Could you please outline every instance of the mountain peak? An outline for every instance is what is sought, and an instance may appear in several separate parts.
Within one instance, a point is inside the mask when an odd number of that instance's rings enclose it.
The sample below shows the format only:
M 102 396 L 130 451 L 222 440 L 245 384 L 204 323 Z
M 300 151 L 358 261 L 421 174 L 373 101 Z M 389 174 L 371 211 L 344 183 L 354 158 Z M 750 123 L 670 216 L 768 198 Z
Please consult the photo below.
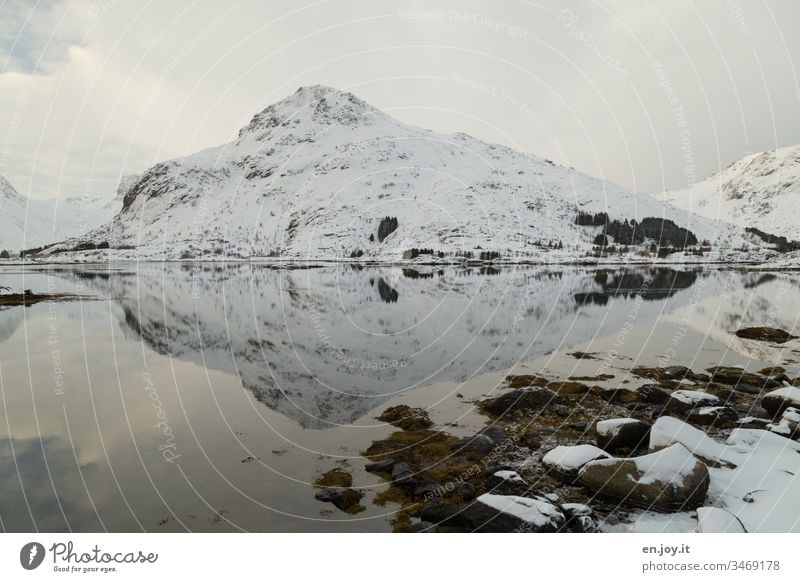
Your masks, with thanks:
M 14 187 L 4 176 L 0 175 L 0 194 L 7 196 L 20 197 L 20 195 Z
M 294 126 L 305 129 L 310 126 L 332 126 L 336 125 L 353 127 L 371 124 L 377 116 L 386 116 L 378 110 L 349 92 L 321 85 L 299 87 L 294 94 L 268 107 L 254 116 L 248 125 L 240 131 L 239 137 L 254 133 L 259 141 L 279 127 L 290 129 Z

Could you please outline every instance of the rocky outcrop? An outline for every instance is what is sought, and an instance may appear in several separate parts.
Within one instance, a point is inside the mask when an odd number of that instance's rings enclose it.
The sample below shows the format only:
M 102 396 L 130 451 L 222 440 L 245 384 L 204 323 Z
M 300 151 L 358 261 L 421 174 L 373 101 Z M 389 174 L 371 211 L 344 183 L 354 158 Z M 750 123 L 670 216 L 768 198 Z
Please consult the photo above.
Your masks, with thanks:
M 652 509 L 672 511 L 684 509 L 693 509 L 703 504 L 709 485 L 709 473 L 706 465 L 693 456 L 683 445 L 676 444 L 660 451 L 639 457 L 628 459 L 609 459 L 590 462 L 581 469 L 578 478 L 580 483 L 598 494 L 615 499 L 623 503 Z

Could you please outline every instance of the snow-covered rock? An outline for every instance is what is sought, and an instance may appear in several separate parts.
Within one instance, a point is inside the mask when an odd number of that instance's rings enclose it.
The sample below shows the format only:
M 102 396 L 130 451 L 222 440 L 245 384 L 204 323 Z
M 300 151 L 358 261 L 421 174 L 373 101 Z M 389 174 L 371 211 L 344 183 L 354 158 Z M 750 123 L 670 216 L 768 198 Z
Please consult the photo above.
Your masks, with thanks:
M 779 422 L 767 424 L 766 428 L 772 432 L 790 438 L 796 438 L 800 433 L 800 410 L 793 407 L 789 407 L 784 410 Z
M 764 395 L 761 403 L 762 407 L 776 418 L 786 409 L 790 407 L 800 408 L 800 388 L 792 386 L 786 386 L 772 391 Z
M 565 516 L 558 507 L 542 498 L 532 498 L 507 495 L 483 494 L 466 510 L 474 524 L 475 528 L 484 531 L 553 532 L 559 530 L 565 524 Z
M 666 408 L 668 411 L 683 412 L 690 410 L 696 407 L 710 407 L 720 405 L 720 400 L 715 396 L 706 392 L 698 390 L 686 390 L 680 389 L 671 393 Z
M 569 483 L 574 482 L 578 475 L 579 470 L 587 463 L 594 460 L 611 458 L 609 454 L 601 449 L 592 445 L 586 444 L 572 446 L 558 446 L 548 452 L 543 456 L 542 461 L 543 465 L 550 470 L 553 475 L 562 480 Z
M 589 462 L 579 471 L 579 482 L 599 494 L 617 499 L 624 503 L 647 508 L 668 510 L 693 509 L 703 504 L 708 490 L 709 478 L 708 468 L 681 444 L 674 444 L 664 449 L 643 456 L 626 459 L 608 459 Z
M 112 256 L 146 259 L 211 256 L 286 257 L 301 259 L 340 259 L 361 253 L 361 259 L 399 260 L 411 248 L 426 248 L 447 253 L 472 252 L 477 259 L 482 249 L 496 251 L 504 259 L 529 258 L 552 263 L 584 258 L 600 228 L 575 225 L 576 211 L 605 212 L 613 219 L 667 218 L 712 242 L 717 253 L 687 260 L 719 259 L 723 254 L 743 258 L 737 250 L 746 240 L 739 228 L 695 216 L 645 195 L 637 195 L 616 185 L 503 146 L 485 143 L 464 134 L 442 135 L 401 123 L 350 94 L 325 87 L 302 87 L 296 93 L 255 115 L 234 141 L 181 158 L 160 163 L 143 173 L 125 193 L 121 211 L 111 223 L 80 239 L 71 240 L 53 250 L 74 249 L 79 243 L 108 244 L 112 247 L 137 247 Z M 381 240 L 377 229 L 383 217 L 397 217 L 397 229 Z M 619 260 L 636 259 L 634 253 Z
M 800 521 L 797 517 L 796 507 L 800 504 L 800 489 L 797 485 L 797 476 L 800 472 L 800 444 L 766 430 L 750 429 L 734 429 L 724 444 L 716 442 L 701 431 L 677 419 L 661 416 L 651 429 L 650 448 L 673 447 L 680 444 L 708 464 L 709 484 L 706 505 L 724 509 L 736 516 L 748 532 L 800 532 Z
M 600 421 L 596 424 L 597 442 L 598 447 L 612 453 L 629 452 L 647 444 L 650 428 L 648 424 L 633 418 L 620 418 Z

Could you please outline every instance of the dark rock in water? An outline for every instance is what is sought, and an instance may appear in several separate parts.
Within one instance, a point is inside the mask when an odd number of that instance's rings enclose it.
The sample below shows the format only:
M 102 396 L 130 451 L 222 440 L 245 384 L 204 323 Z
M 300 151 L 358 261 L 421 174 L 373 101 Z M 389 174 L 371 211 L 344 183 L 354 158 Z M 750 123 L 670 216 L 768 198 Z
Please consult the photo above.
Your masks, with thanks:
M 495 416 L 501 416 L 518 412 L 539 412 L 553 404 L 568 404 L 569 400 L 565 397 L 559 397 L 549 389 L 536 387 L 514 389 L 500 396 L 483 401 L 481 405 L 487 412 Z
M 385 459 L 383 460 L 366 464 L 364 469 L 368 472 L 388 472 L 397 462 L 393 459 Z
M 406 405 L 397 405 L 386 409 L 377 419 L 390 424 L 406 431 L 411 431 L 424 430 L 430 428 L 433 424 L 428 417 L 427 413 L 424 409 L 418 408 L 412 408 Z
M 782 344 L 798 337 L 780 329 L 767 327 L 751 327 L 738 330 L 734 333 L 740 338 Z
M 686 419 L 693 424 L 719 426 L 733 424 L 738 422 L 739 416 L 737 412 L 728 406 L 720 406 L 716 407 L 712 407 L 698 408 L 691 411 Z
M 649 404 L 665 404 L 670 398 L 671 391 L 656 384 L 647 384 L 640 387 L 636 392 L 639 400 L 641 402 Z
M 743 383 L 758 387 L 762 389 L 767 388 L 779 387 L 783 384 L 771 378 L 752 372 L 748 372 L 741 368 L 733 367 L 718 366 L 708 369 L 711 374 L 711 378 L 714 382 L 731 385 L 735 385 Z
M 783 373 L 779 373 L 771 377 L 773 380 L 782 383 L 786 382 L 787 383 L 791 383 L 791 379 L 787 374 Z
M 627 418 L 625 419 L 615 419 L 598 422 L 596 426 L 597 438 L 597 446 L 602 449 L 613 454 L 628 453 L 647 446 L 650 430 L 650 425 L 638 420 Z
M 682 445 L 674 444 L 664 449 L 644 456 L 626 459 L 613 459 L 593 461 L 583 466 L 579 473 L 579 482 L 596 493 L 618 500 L 625 504 L 657 510 L 675 511 L 685 509 L 695 509 L 703 504 L 708 490 L 710 478 L 707 466 L 699 460 Z
M 315 497 L 319 501 L 331 503 L 339 509 L 345 512 L 352 513 L 356 513 L 365 509 L 358 504 L 363 496 L 363 493 L 354 489 L 346 488 L 332 488 L 326 488 L 316 492 Z

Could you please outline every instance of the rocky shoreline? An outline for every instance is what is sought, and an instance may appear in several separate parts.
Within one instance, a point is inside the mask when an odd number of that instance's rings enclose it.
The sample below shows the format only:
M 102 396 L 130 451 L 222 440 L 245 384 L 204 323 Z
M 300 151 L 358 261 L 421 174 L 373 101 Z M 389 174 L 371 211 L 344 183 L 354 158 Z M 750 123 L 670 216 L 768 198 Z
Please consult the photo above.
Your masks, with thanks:
M 395 532 L 589 532 L 613 530 L 616 526 L 634 523 L 645 511 L 666 522 L 679 512 L 696 522 L 696 531 L 782 531 L 797 527 L 783 509 L 798 501 L 800 487 L 791 481 L 800 469 L 800 378 L 790 378 L 780 366 L 752 372 L 743 368 L 718 366 L 696 373 L 682 365 L 658 368 L 633 367 L 630 375 L 641 380 L 608 388 L 591 383 L 610 376 L 561 380 L 534 375 L 508 376 L 498 394 L 474 403 L 488 421 L 486 428 L 462 439 L 436 427 L 423 409 L 399 405 L 387 409 L 378 418 L 398 430 L 365 449 L 366 470 L 380 476 L 390 486 L 375 497 L 376 504 L 400 506 L 391 524 Z M 316 494 L 319 500 L 333 502 L 342 512 L 357 512 L 362 497 L 348 476 L 339 476 Z M 743 331 L 755 341 L 789 341 L 788 334 Z

